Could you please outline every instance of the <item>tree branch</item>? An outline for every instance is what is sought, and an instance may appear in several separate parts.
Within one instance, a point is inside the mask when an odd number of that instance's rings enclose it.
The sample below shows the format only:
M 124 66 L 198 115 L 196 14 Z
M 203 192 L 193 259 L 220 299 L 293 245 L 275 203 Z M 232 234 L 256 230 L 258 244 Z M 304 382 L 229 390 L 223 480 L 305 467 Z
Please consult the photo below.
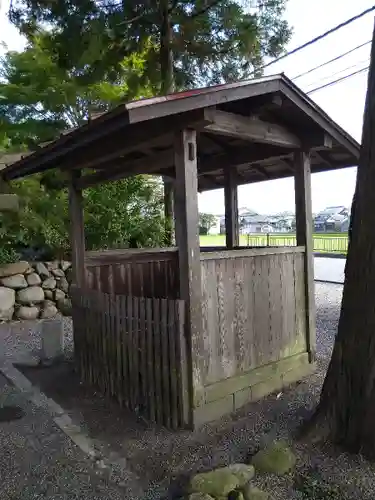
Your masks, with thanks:
M 210 2 L 204 7 L 197 11 L 192 13 L 189 17 L 191 19 L 193 19 L 200 16 L 201 15 L 205 14 L 209 9 L 219 4 L 220 0 L 213 0 Z

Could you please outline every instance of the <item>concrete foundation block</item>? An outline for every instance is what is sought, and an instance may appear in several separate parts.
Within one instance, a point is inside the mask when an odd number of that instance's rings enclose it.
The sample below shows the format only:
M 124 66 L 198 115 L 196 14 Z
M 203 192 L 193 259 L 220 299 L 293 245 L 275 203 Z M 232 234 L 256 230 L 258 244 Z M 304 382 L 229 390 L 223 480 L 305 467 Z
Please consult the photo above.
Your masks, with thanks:
M 63 354 L 63 323 L 61 318 L 54 318 L 41 321 L 41 352 L 40 357 L 42 362 L 52 362 L 61 358 Z

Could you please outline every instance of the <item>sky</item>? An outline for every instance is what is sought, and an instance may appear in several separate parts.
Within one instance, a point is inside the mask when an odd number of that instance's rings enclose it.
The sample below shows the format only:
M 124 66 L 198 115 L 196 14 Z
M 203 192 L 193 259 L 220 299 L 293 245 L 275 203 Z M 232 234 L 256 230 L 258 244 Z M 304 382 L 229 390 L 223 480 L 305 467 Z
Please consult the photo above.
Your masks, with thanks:
M 293 36 L 286 50 L 290 50 L 315 37 L 373 5 L 372 0 L 294 0 L 289 0 L 285 16 L 293 30 Z M 267 68 L 266 75 L 284 72 L 290 79 L 371 39 L 374 22 L 374 17 L 372 12 L 319 42 Z M 367 71 L 337 84 L 309 95 L 326 113 L 357 140 L 361 140 L 363 114 L 367 83 Z M 271 214 L 286 211 L 294 211 L 294 186 L 293 179 L 282 179 L 238 187 L 239 207 L 251 209 L 264 214 Z M 350 207 L 355 185 L 356 168 L 350 168 L 312 175 L 312 197 L 313 211 L 317 212 L 328 206 L 343 205 Z M 368 66 L 371 44 L 367 45 L 340 60 L 295 81 L 303 91 L 307 91 L 360 69 Z M 24 42 L 14 27 L 10 25 L 6 16 L 10 0 L 0 0 L 0 41 L 5 42 L 9 50 L 22 50 Z M 199 194 L 199 211 L 218 215 L 224 213 L 224 195 L 222 189 Z

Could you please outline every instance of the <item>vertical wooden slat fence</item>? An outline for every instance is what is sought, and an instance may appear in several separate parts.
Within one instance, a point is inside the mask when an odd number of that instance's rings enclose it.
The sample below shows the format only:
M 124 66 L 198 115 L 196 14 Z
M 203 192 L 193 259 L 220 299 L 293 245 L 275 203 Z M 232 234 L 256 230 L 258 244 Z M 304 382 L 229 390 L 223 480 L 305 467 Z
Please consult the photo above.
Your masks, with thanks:
M 108 294 L 94 290 L 84 290 L 72 285 L 71 293 L 72 299 L 76 358 L 83 381 L 99 387 L 102 392 L 117 399 L 119 403 L 149 421 L 175 429 L 183 427 L 187 424 L 186 417 L 186 375 L 188 368 L 185 353 L 184 337 L 185 306 L 184 301 Z
M 179 299 L 179 279 L 178 256 L 176 249 L 141 249 L 133 250 L 118 250 L 86 253 L 86 282 L 88 287 L 105 293 L 131 296 L 175 299 Z

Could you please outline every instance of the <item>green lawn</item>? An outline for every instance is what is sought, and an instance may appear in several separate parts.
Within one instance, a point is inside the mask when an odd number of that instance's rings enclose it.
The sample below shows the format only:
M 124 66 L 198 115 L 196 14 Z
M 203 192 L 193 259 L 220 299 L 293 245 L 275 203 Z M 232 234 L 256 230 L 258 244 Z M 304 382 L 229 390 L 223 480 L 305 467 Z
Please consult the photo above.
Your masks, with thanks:
M 253 234 L 251 235 L 240 235 L 240 246 L 291 246 L 295 245 L 295 234 Z M 314 250 L 324 252 L 331 252 L 346 253 L 347 250 L 348 238 L 347 234 L 338 233 L 326 234 L 317 233 L 313 235 L 314 239 Z M 225 246 L 225 235 L 207 235 L 203 236 L 200 236 L 200 242 L 202 246 Z

